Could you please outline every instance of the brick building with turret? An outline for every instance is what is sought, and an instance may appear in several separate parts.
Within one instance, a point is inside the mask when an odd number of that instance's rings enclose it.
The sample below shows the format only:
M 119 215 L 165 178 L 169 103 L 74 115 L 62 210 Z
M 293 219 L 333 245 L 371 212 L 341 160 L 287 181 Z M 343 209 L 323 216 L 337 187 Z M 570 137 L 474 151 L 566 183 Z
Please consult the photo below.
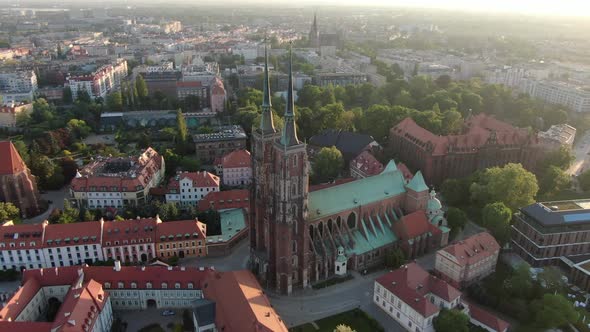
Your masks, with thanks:
M 14 146 L 11 141 L 2 141 L 0 144 L 0 201 L 5 202 L 10 202 L 19 208 L 23 217 L 33 216 L 39 213 L 39 193 L 37 189 L 36 178 L 34 177 Z
M 292 73 L 290 69 L 283 131 L 275 130 L 272 114 L 267 59 L 264 74 L 262 112 L 261 121 L 252 131 L 252 158 L 253 180 L 250 198 L 250 244 L 251 252 L 250 263 L 264 285 L 284 294 L 289 294 L 296 288 L 305 288 L 316 282 L 338 275 L 345 274 L 347 269 L 361 270 L 382 263 L 387 251 L 399 245 L 410 258 L 446 244 L 449 230 L 439 208 L 429 211 L 431 196 L 420 172 L 409 181 L 392 160 L 380 174 L 354 181 L 320 187 L 315 191 L 309 188 L 309 165 L 306 144 L 299 140 L 295 124 L 295 114 Z M 423 218 L 404 217 L 413 213 L 422 213 Z M 417 222 L 418 228 L 412 225 Z

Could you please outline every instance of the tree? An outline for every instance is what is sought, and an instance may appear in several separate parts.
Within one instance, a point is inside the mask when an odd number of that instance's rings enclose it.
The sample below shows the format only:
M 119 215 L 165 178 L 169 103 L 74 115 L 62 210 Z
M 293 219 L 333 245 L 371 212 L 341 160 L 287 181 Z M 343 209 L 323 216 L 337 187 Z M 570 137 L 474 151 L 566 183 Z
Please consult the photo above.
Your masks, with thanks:
M 472 200 L 483 205 L 494 202 L 502 202 L 512 210 L 515 210 L 519 208 L 533 203 L 538 190 L 537 178 L 531 173 L 524 169 L 521 164 L 510 163 L 502 167 L 494 167 L 486 169 L 475 183 L 471 184 L 470 188 L 470 192 Z
M 570 148 L 565 146 L 561 146 L 560 148 L 549 152 L 546 154 L 542 164 L 541 163 L 541 168 L 545 169 L 551 166 L 557 167 L 563 170 L 567 170 L 571 165 L 575 158 L 572 154 Z
M 350 327 L 346 325 L 342 324 L 338 324 L 334 330 L 334 332 L 356 332 L 356 330 L 354 330 Z
M 469 332 L 469 317 L 462 312 L 456 309 L 452 309 L 442 308 L 437 317 L 434 318 L 433 323 L 434 328 L 436 332 Z
M 590 189 L 590 168 L 579 175 L 578 176 L 577 178 L 581 188 L 585 191 L 589 191 Z
M 135 82 L 135 87 L 137 96 L 141 99 L 139 100 L 144 100 L 148 95 L 148 90 L 147 85 L 142 75 L 137 75 Z
M 66 86 L 65 88 L 64 86 L 62 100 L 65 104 L 71 104 L 73 101 L 72 91 L 70 87 L 69 86 Z
M 563 276 L 561 272 L 557 267 L 551 266 L 545 266 L 542 272 L 538 273 L 537 279 L 544 288 L 551 292 L 561 292 L 564 288 L 566 286 L 566 282 L 564 281 Z
M 453 207 L 449 207 L 447 211 L 446 216 L 448 224 L 451 229 L 451 232 L 453 237 L 460 231 L 464 228 L 467 223 L 468 219 L 465 213 L 460 209 Z
M 447 204 L 453 206 L 459 206 L 468 205 L 470 197 L 469 194 L 469 187 L 471 183 L 468 178 L 462 178 L 460 179 L 448 179 L 444 181 L 441 187 L 440 191 L 442 196 Z
M 548 329 L 560 327 L 567 325 L 569 323 L 575 323 L 579 317 L 579 313 L 575 309 L 572 303 L 560 294 L 545 294 L 542 299 L 536 301 L 532 304 L 536 311 L 535 320 L 536 325 L 544 329 Z
M 454 109 L 451 109 L 444 112 L 442 116 L 442 126 L 441 130 L 443 135 L 454 134 L 458 133 L 461 129 L 463 125 L 463 119 L 461 113 L 460 113 Z
M 561 169 L 555 166 L 550 166 L 544 170 L 539 178 L 539 182 L 540 192 L 546 195 L 553 195 L 561 191 L 570 187 L 572 180 L 571 176 L 565 172 Z
M 510 294 L 517 297 L 522 298 L 527 298 L 531 292 L 533 287 L 533 282 L 530 270 L 530 265 L 526 263 L 522 263 L 517 266 L 513 273 L 509 278 L 505 280 L 505 285 Z
M 188 131 L 185 118 L 181 111 L 179 109 L 177 112 L 177 123 L 178 141 L 182 143 L 183 144 L 187 142 L 188 136 Z
M 161 220 L 166 221 L 174 220 L 178 218 L 179 212 L 177 207 L 175 203 L 167 202 L 169 203 L 164 203 L 157 206 L 157 212 Z
M 443 89 L 447 89 L 451 83 L 452 81 L 451 77 L 450 76 L 445 74 L 440 76 L 436 79 L 435 78 L 435 83 L 439 88 Z
M 466 91 L 461 94 L 461 102 L 459 106 L 459 110 L 465 118 L 469 113 L 477 114 L 483 112 L 483 98 L 477 94 L 472 92 Z
M 18 207 L 16 207 L 13 203 L 9 202 L 0 202 L 0 223 L 6 221 L 11 220 L 16 223 L 20 221 L 20 211 Z
M 387 252 L 385 258 L 385 264 L 388 268 L 395 269 L 399 268 L 405 261 L 405 256 L 403 252 L 400 248 L 394 248 L 394 249 Z
M 79 138 L 83 138 L 87 137 L 90 133 L 92 129 L 88 126 L 84 120 L 72 119 L 67 122 L 66 127 L 74 137 Z
M 325 182 L 336 178 L 344 166 L 342 154 L 336 147 L 332 146 L 333 147 L 325 147 L 321 149 L 314 159 L 313 163 L 312 172 L 312 176 L 317 184 L 318 183 Z
M 76 96 L 76 100 L 80 102 L 80 103 L 84 103 L 88 104 L 92 102 L 91 97 L 88 91 L 81 89 L 82 90 L 78 90 Z
M 111 112 L 119 112 L 123 110 L 123 100 L 121 92 L 117 91 L 115 91 L 107 96 L 107 98 L 106 102 L 107 106 Z
M 483 226 L 487 228 L 498 242 L 500 245 L 504 245 L 510 239 L 510 222 L 512 215 L 512 211 L 503 203 L 497 202 L 488 204 L 482 209 L 482 218 Z
M 80 216 L 80 211 L 77 209 L 71 206 L 71 205 L 69 201 L 70 200 L 64 199 L 64 208 L 61 214 L 58 219 L 58 223 L 62 224 L 66 224 L 71 223 L 78 221 L 78 220 Z

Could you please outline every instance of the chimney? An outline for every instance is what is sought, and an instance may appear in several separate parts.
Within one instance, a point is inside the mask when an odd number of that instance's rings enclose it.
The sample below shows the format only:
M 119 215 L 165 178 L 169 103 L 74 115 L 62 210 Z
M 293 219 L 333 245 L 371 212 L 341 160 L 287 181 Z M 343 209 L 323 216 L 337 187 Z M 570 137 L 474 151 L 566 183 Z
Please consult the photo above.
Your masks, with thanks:
M 116 260 L 114 263 L 114 270 L 118 272 L 121 271 L 121 264 L 120 260 Z

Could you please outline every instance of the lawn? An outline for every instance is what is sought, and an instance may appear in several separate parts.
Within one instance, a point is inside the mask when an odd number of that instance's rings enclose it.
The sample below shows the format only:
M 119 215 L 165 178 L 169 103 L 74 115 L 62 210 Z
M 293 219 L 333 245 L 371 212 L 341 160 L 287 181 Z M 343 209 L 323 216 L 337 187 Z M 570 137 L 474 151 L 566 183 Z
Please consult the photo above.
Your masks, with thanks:
M 349 311 L 332 316 L 316 321 L 315 322 L 319 328 L 317 331 L 312 324 L 306 324 L 289 329 L 292 332 L 333 332 L 336 327 L 341 324 L 347 325 L 357 332 L 370 332 L 383 331 L 383 328 L 373 319 L 360 309 L 356 309 Z

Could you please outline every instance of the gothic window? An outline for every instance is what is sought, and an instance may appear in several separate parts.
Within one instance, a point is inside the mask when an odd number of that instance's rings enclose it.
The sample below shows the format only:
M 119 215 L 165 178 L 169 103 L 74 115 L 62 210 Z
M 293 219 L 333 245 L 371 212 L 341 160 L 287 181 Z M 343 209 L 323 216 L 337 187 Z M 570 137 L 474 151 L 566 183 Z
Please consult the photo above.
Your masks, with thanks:
M 322 236 L 323 238 L 323 222 L 320 222 L 318 226 L 318 230 L 321 238 Z
M 347 222 L 348 227 L 351 228 L 351 229 L 356 227 L 356 214 L 353 212 L 351 212 L 348 217 Z
M 295 253 L 297 252 L 297 242 L 298 241 L 294 240 L 292 242 L 292 252 Z
M 333 223 L 332 219 L 329 219 L 328 222 L 328 229 L 331 234 L 332 232 L 333 227 Z
M 314 227 L 315 226 L 311 225 L 309 227 L 309 234 L 312 241 L 313 241 L 314 237 Z
M 339 215 L 336 220 L 336 224 L 339 229 L 340 229 L 341 225 L 341 218 Z

